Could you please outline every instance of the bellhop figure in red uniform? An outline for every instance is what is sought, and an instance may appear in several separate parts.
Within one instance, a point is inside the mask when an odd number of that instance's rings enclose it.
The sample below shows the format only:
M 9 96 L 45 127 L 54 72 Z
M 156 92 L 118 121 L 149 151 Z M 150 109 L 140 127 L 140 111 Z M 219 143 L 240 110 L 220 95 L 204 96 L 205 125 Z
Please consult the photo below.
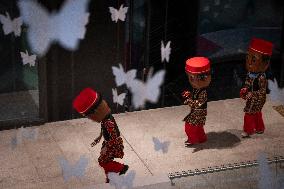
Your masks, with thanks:
M 110 171 L 121 174 L 125 174 L 129 167 L 128 166 L 115 161 L 114 162 L 114 158 L 123 158 L 124 154 L 123 149 L 124 149 L 123 142 L 122 138 L 120 136 L 120 132 L 117 125 L 115 120 L 111 113 L 111 111 L 108 105 L 105 100 L 103 100 L 101 95 L 97 92 L 90 88 L 86 88 L 81 91 L 79 95 L 74 99 L 73 104 L 74 109 L 76 109 L 78 113 L 96 122 L 101 123 L 101 132 L 99 137 L 97 137 L 91 145 L 92 147 L 99 143 L 103 135 L 104 140 L 102 144 L 100 155 L 98 159 L 99 165 L 105 170 L 106 178 L 106 182 L 110 182 L 107 175 Z
M 257 134 L 261 134 L 264 132 L 265 128 L 263 120 L 261 111 L 266 101 L 266 95 L 267 81 L 265 73 L 269 65 L 271 54 L 272 56 L 273 45 L 272 43 L 258 38 L 253 38 L 248 49 L 246 60 L 246 68 L 248 72 L 244 85 L 240 92 L 240 97 L 246 101 L 246 105 L 244 109 L 245 114 L 244 117 L 244 121 L 242 137 L 244 138 L 248 137 L 256 132 Z
M 186 63 L 185 70 L 188 77 L 190 83 L 193 89 L 191 92 L 187 91 L 183 92 L 182 96 L 185 100 L 184 103 L 190 106 L 191 110 L 189 114 L 184 118 L 185 124 L 185 131 L 188 138 L 186 142 L 185 140 L 185 145 L 188 146 L 193 144 L 202 143 L 206 141 L 207 137 L 204 131 L 204 127 L 206 119 L 207 111 L 207 91 L 206 89 L 209 85 L 211 81 L 210 66 L 210 62 L 207 58 L 203 57 L 194 57 L 187 60 Z

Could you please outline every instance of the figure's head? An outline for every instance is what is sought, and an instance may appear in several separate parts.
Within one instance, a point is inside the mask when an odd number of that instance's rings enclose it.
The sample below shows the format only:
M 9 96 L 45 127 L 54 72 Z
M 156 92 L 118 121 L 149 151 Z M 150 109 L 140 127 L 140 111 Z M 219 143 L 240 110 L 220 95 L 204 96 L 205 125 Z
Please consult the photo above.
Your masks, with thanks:
M 111 111 L 106 101 L 104 101 L 99 93 L 90 88 L 84 88 L 80 93 L 73 101 L 73 106 L 76 111 L 82 115 L 92 120 L 97 122 L 101 122 L 105 117 L 111 113 Z
M 210 84 L 211 80 L 210 65 L 210 60 L 204 57 L 194 57 L 189 59 L 186 62 L 185 70 L 189 80 L 189 82 L 193 88 L 199 89 L 202 88 L 206 87 Z
M 261 39 L 253 38 L 251 41 L 250 46 L 247 53 L 246 62 L 246 67 L 247 71 L 252 72 L 264 72 L 266 71 L 268 67 L 270 62 L 270 58 L 272 54 L 273 45 L 272 43 Z

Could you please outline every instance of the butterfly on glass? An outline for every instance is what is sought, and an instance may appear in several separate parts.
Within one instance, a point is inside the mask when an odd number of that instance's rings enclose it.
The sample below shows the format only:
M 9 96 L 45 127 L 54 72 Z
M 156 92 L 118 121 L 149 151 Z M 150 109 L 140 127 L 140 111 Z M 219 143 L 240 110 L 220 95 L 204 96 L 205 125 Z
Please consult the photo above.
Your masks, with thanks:
M 270 92 L 269 96 L 272 101 L 281 102 L 279 103 L 284 103 L 284 88 L 282 89 L 278 87 L 277 81 L 275 78 L 272 82 L 272 80 L 268 80 L 268 87 L 270 91 Z
M 36 55 L 29 55 L 27 49 L 26 52 L 20 52 L 23 64 L 24 65 L 29 64 L 29 66 L 35 66 Z
M 167 46 L 165 46 L 163 41 L 161 41 L 161 62 L 165 62 L 163 61 L 169 62 L 171 51 L 171 46 L 170 48 L 171 41 L 167 41 L 169 42 L 165 45 Z
M 131 83 L 135 78 L 136 76 L 136 72 L 138 72 L 134 69 L 132 69 L 126 72 L 124 72 L 124 70 L 121 64 L 119 64 L 119 67 L 112 67 L 113 74 L 115 77 L 115 81 L 117 86 L 122 86 L 120 85 L 126 84 L 127 87 L 130 87 Z
M 90 160 L 83 155 L 82 155 L 78 161 L 77 161 L 75 165 L 72 166 L 65 158 L 61 157 L 58 158 L 59 163 L 63 173 L 63 177 L 66 183 L 72 176 L 79 178 L 82 178 L 85 174 L 87 166 Z
M 111 13 L 111 17 L 112 21 L 116 22 L 117 24 L 118 20 L 125 21 L 127 10 L 128 12 L 128 7 L 123 7 L 123 3 L 118 10 L 112 7 L 109 7 L 109 12 Z
M 120 175 L 117 173 L 112 172 L 108 173 L 108 177 L 110 181 L 110 185 L 113 185 L 116 189 L 120 189 L 125 188 L 132 189 L 133 187 L 133 182 L 136 174 L 135 171 L 131 170 L 132 171 L 129 171 L 127 175 Z
M 21 27 L 23 23 L 21 17 L 14 18 L 13 21 L 10 17 L 9 13 L 7 12 L 6 11 L 6 16 L 0 14 L 0 22 L 1 22 L 3 26 L 2 27 L 5 35 L 7 35 L 13 32 L 14 32 L 14 35 L 18 37 L 19 36 L 21 35 Z
M 158 138 L 154 137 L 152 137 L 153 143 L 154 143 L 154 147 L 155 151 L 159 151 L 160 149 L 163 153 L 167 153 L 168 152 L 168 148 L 170 144 L 170 143 L 169 141 L 161 142 Z
M 126 93 L 121 93 L 119 96 L 116 89 L 112 89 L 113 98 L 113 102 L 116 103 L 120 104 L 122 106 L 124 102 L 125 96 L 126 98 Z
M 152 78 L 152 72 L 149 72 L 147 79 L 148 80 L 144 83 L 143 81 L 136 79 L 130 83 L 130 90 L 132 94 L 132 102 L 135 108 L 144 107 L 145 102 L 148 101 L 152 103 L 156 103 L 157 102 L 160 95 L 160 87 L 162 84 L 164 80 L 165 72 L 165 70 L 159 70 Z
M 32 51 L 41 56 L 45 54 L 48 50 L 52 42 L 56 41 L 60 43 L 63 47 L 69 50 L 76 50 L 78 46 L 79 40 L 84 38 L 86 30 L 86 25 L 89 19 L 89 13 L 86 12 L 87 10 L 89 0 L 66 0 L 63 5 L 61 11 L 57 13 L 48 13 L 47 9 L 42 6 L 34 0 L 19 0 L 18 5 L 22 18 L 24 22 L 28 27 L 27 35 L 29 43 L 32 49 Z

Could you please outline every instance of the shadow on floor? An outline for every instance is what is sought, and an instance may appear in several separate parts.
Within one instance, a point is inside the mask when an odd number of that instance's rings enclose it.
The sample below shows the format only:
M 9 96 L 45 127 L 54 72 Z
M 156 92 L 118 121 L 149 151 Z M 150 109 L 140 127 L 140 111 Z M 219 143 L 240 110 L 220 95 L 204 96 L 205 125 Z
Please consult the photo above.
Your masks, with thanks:
M 237 130 L 229 130 L 231 131 L 217 132 L 213 132 L 207 133 L 208 140 L 204 143 L 200 144 L 197 144 L 193 146 L 188 147 L 191 148 L 195 148 L 193 152 L 194 153 L 202 150 L 209 149 L 218 149 L 231 148 L 236 146 L 240 144 L 241 140 L 238 136 L 240 136 L 241 131 Z

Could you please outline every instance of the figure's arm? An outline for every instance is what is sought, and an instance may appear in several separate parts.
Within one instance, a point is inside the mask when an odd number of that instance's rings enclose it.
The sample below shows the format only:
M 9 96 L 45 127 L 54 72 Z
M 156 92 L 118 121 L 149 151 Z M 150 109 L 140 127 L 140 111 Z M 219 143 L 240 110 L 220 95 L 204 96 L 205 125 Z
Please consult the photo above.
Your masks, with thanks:
M 91 143 L 91 147 L 92 147 L 99 143 L 102 137 L 102 128 L 100 134 L 95 140 L 94 138 L 94 142 Z
M 245 99 L 246 101 L 247 98 L 249 87 L 250 86 L 249 79 L 250 78 L 246 77 L 245 83 L 243 87 L 241 88 L 240 93 L 240 98 Z
M 255 91 L 252 92 L 252 96 L 255 98 L 256 98 L 260 96 L 262 96 L 266 94 L 267 82 L 267 80 L 264 75 L 261 75 L 258 79 L 259 90 Z
M 188 105 L 192 108 L 199 108 L 204 104 L 207 102 L 207 94 L 206 90 L 203 90 L 199 95 L 197 100 L 193 100 L 192 98 L 188 98 L 186 101 Z

